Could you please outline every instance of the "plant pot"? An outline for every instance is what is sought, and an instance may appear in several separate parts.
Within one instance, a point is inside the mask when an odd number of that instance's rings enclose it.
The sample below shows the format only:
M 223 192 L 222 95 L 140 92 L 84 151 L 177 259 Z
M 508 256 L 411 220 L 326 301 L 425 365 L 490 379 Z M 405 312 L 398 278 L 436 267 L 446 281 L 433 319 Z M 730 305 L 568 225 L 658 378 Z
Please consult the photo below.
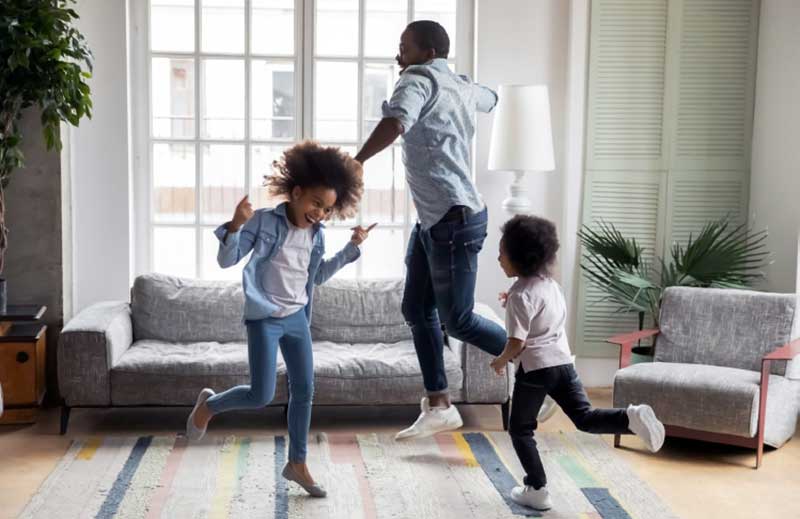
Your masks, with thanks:
M 653 362 L 654 358 L 654 348 L 651 346 L 638 346 L 632 348 L 631 364 L 636 364 L 640 363 Z
M 0 314 L 5 314 L 7 309 L 7 294 L 6 281 L 4 278 L 0 278 Z

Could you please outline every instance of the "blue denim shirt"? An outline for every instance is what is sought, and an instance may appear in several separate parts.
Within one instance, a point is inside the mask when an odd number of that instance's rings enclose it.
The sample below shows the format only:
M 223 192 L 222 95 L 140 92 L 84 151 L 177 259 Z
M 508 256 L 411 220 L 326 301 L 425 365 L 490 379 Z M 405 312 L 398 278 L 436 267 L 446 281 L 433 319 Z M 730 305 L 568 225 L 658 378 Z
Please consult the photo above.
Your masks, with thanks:
M 219 265 L 224 268 L 235 265 L 252 250 L 253 252 L 243 271 L 243 288 L 245 297 L 244 320 L 259 320 L 269 317 L 277 310 L 277 306 L 267 300 L 266 295 L 271 288 L 262 285 L 264 267 L 284 244 L 289 229 L 286 211 L 286 202 L 273 209 L 260 209 L 235 233 L 228 232 L 226 223 L 218 227 L 214 232 L 220 242 L 217 259 Z M 332 277 L 337 271 L 360 257 L 360 249 L 350 242 L 332 258 L 324 260 L 325 247 L 323 230 L 324 225 L 320 223 L 314 226 L 313 246 L 310 258 L 307 286 L 308 302 L 305 308 L 306 315 L 310 322 L 314 286 L 322 284 Z
M 490 112 L 497 104 L 497 94 L 487 87 L 471 82 L 467 76 L 458 75 L 449 70 L 446 59 L 438 58 L 424 64 L 407 67 L 396 84 L 391 98 L 382 104 L 382 116 L 399 119 L 403 127 L 403 158 L 408 183 L 423 229 L 428 229 L 440 220 L 452 206 L 462 205 L 477 213 L 483 208 L 483 203 L 471 179 L 470 156 L 471 139 L 474 135 L 476 112 Z

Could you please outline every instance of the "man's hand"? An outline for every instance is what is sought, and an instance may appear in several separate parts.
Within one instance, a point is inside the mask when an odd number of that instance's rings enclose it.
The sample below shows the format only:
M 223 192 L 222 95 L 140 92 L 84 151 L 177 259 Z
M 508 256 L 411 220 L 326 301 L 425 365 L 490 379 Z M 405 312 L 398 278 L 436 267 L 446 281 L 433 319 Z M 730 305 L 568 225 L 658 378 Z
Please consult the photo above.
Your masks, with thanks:
M 368 236 L 370 231 L 378 224 L 374 223 L 365 229 L 360 226 L 355 227 L 350 230 L 354 231 L 351 237 L 351 241 L 354 245 L 359 246 L 366 240 Z
M 254 211 L 250 202 L 249 201 L 249 195 L 246 195 L 237 205 L 232 219 L 228 226 L 228 232 L 236 232 L 254 215 Z

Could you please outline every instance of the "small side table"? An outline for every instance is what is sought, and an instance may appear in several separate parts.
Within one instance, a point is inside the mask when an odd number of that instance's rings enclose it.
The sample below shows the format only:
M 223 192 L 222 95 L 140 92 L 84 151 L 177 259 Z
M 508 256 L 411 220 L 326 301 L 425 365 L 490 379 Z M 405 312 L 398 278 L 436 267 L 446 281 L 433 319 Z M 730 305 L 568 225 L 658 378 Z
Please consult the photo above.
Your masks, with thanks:
M 0 417 L 0 424 L 14 424 L 35 423 L 38 410 L 44 397 L 46 386 L 45 374 L 46 358 L 46 325 L 39 321 L 46 311 L 46 307 L 38 305 L 9 305 L 6 312 L 0 315 L 0 382 L 3 388 L 3 413 Z

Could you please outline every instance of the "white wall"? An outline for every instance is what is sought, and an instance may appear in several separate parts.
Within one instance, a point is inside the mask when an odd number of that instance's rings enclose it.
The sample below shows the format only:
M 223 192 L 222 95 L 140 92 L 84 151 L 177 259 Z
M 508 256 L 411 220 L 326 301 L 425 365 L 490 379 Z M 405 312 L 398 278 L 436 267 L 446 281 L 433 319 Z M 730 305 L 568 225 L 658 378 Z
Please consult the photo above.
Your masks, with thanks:
M 503 3 L 503 9 L 497 9 L 497 2 L 479 0 L 477 6 L 476 79 L 491 87 L 509 83 L 545 84 L 549 86 L 556 170 L 545 174 L 529 174 L 526 178 L 537 215 L 552 220 L 558 228 L 561 247 L 555 275 L 563 287 L 568 304 L 568 336 L 574 342 L 577 305 L 577 284 L 579 280 L 576 233 L 580 226 L 583 180 L 583 162 L 589 7 L 589 0 L 539 0 L 534 2 L 522 0 L 509 0 Z M 496 294 L 511 284 L 499 268 L 496 259 L 500 236 L 499 227 L 510 217 L 502 211 L 501 204 L 506 196 L 512 174 L 486 171 L 491 130 L 491 117 L 480 117 L 476 140 L 476 166 L 478 187 L 489 209 L 489 235 L 480 258 L 476 299 L 490 303 L 501 316 L 503 311 L 496 300 Z M 608 386 L 616 369 L 615 359 L 577 359 L 577 369 L 586 386 Z
M 119 299 L 127 300 L 131 278 L 130 237 L 131 192 L 129 187 L 127 74 L 126 31 L 126 2 L 122 0 L 78 0 L 76 8 L 81 18 L 76 25 L 85 36 L 94 54 L 94 74 L 89 83 L 92 91 L 93 119 L 81 121 L 80 126 L 69 130 L 69 173 L 72 180 L 70 193 L 65 193 L 65 202 L 71 205 L 72 263 L 64 268 L 70 268 L 73 288 L 70 307 L 75 314 L 89 304 L 100 300 Z
M 763 288 L 771 291 L 788 292 L 798 290 L 798 237 L 800 230 L 800 103 L 797 86 L 800 82 L 800 30 L 800 3 L 795 0 L 762 0 L 760 20 L 752 156 L 750 211 L 755 229 L 769 227 L 768 249 L 774 254 L 774 263 L 766 269 L 767 278 Z

